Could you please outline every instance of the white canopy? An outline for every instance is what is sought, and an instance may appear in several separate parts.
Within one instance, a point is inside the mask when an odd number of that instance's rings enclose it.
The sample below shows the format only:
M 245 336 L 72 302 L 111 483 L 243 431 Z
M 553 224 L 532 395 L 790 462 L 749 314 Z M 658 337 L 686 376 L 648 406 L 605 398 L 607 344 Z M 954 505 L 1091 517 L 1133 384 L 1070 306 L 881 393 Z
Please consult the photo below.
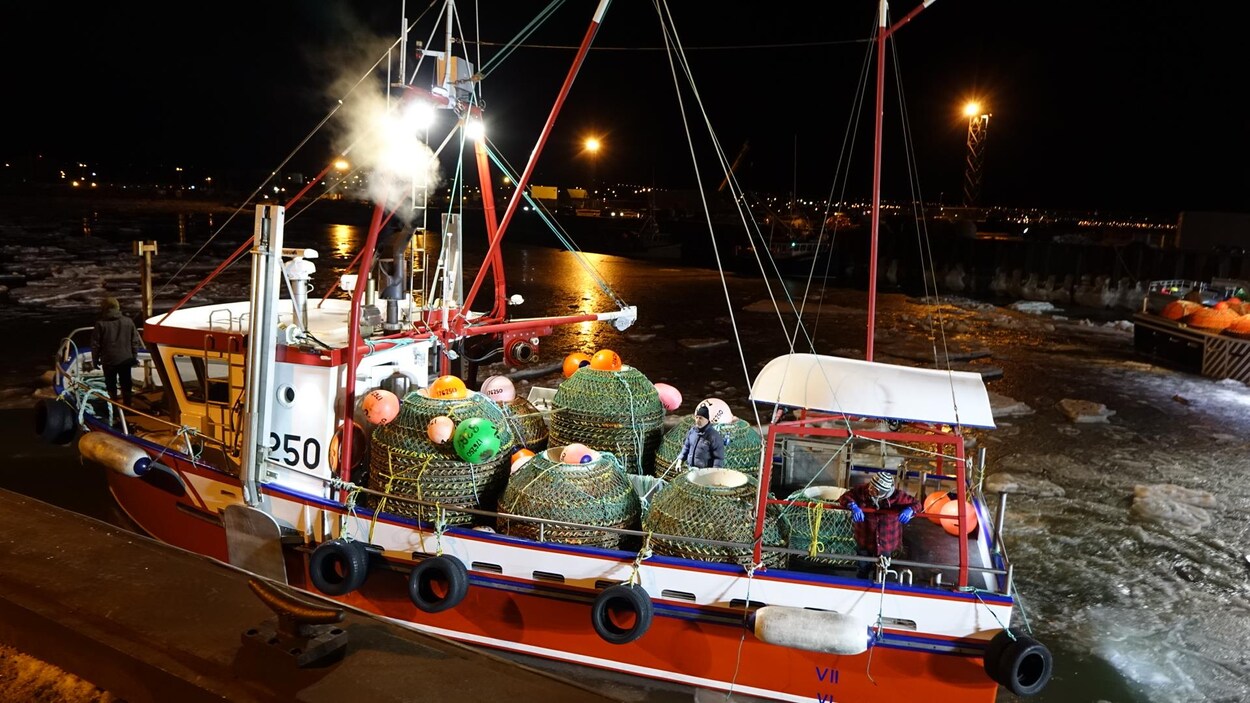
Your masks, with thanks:
M 917 368 L 822 355 L 795 353 L 775 358 L 762 369 L 751 388 L 750 398 L 754 401 L 856 416 L 990 428 L 995 426 L 987 393 L 981 376 L 976 373 Z

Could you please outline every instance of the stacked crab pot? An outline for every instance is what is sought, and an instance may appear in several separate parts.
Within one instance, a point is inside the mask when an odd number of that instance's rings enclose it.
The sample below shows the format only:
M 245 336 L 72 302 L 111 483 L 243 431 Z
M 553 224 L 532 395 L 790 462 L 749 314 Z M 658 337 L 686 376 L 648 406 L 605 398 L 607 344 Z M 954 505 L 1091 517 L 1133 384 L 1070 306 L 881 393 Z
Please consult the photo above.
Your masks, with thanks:
M 560 448 L 554 448 L 536 455 L 521 466 L 511 477 L 499 505 L 499 512 L 558 521 L 565 524 L 545 524 L 499 517 L 498 530 L 505 534 L 542 541 L 622 549 L 622 534 L 595 528 L 637 529 L 640 511 L 639 499 L 625 474 L 610 454 L 594 452 L 585 463 L 566 463 L 560 459 Z
M 549 446 L 559 446 L 581 443 L 599 451 L 610 452 L 620 460 L 627 473 L 644 474 L 654 461 L 656 449 L 662 439 L 664 410 L 654 385 L 640 372 L 630 366 L 623 366 L 618 370 L 600 370 L 587 366 L 577 370 L 559 386 L 552 400 L 554 409 L 550 422 Z
M 469 392 L 464 399 L 440 399 L 428 397 L 423 389 L 406 394 L 395 421 L 375 428 L 370 446 L 369 488 L 395 496 L 379 499 L 376 506 L 381 511 L 432 522 L 440 519 L 439 508 L 446 509 L 440 518 L 449 524 L 469 524 L 474 520 L 471 514 L 455 511 L 457 507 L 492 509 L 508 478 L 509 456 L 516 441 L 499 406 L 479 393 Z M 470 425 L 485 427 L 484 421 L 489 423 L 500 446 L 497 451 L 471 453 L 472 462 L 458 454 L 455 439 L 439 436 L 432 430 L 431 421 L 443 417 L 459 428 L 475 418 L 480 420 Z M 436 505 L 419 504 L 402 498 L 413 498 Z

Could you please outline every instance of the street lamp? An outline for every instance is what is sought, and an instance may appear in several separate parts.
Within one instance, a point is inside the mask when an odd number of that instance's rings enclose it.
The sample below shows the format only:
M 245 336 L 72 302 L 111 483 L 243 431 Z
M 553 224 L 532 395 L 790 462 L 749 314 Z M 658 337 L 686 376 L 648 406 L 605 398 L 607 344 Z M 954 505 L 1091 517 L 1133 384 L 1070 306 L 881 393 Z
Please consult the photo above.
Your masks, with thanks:
M 966 166 L 964 180 L 964 207 L 975 207 L 979 196 L 985 145 L 988 133 L 988 125 L 991 114 L 983 111 L 980 104 L 976 102 L 970 102 L 965 105 L 963 113 L 968 119 L 967 147 Z
M 602 146 L 601 141 L 596 137 L 592 136 L 586 138 L 583 144 L 585 152 L 589 155 L 590 167 L 590 181 L 591 205 L 593 206 L 593 198 L 595 186 L 596 175 L 597 155 Z

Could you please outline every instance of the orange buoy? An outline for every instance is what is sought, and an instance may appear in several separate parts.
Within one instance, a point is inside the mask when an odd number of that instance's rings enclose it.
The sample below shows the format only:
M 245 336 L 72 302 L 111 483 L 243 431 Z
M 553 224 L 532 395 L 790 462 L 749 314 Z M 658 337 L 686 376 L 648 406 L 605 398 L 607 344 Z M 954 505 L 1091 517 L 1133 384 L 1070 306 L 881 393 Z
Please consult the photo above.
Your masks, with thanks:
M 453 375 L 446 375 L 436 378 L 429 388 L 428 395 L 433 398 L 448 400 L 449 399 L 463 399 L 468 397 L 468 391 L 464 381 Z
M 511 454 L 510 465 L 511 472 L 514 473 L 530 459 L 535 456 L 535 452 L 527 448 L 521 448 Z
M 941 519 L 938 516 L 942 507 L 956 496 L 950 492 L 936 492 L 928 495 L 925 499 L 923 505 L 923 511 L 931 522 L 938 525 Z
M 1201 303 L 1178 299 L 1167 303 L 1160 312 L 1160 316 L 1166 319 L 1178 321 L 1202 307 Z
M 575 352 L 566 356 L 563 365 L 563 376 L 567 378 L 572 376 L 574 372 L 583 367 L 591 364 L 591 357 L 585 353 Z
M 1211 308 L 1201 307 L 1182 318 L 1182 321 L 1192 327 L 1216 333 L 1221 332 L 1233 323 L 1237 321 L 1240 316 L 1227 307 L 1217 307 Z
M 603 349 L 596 352 L 591 358 L 590 367 L 597 370 L 620 371 L 622 367 L 622 363 L 618 354 L 611 350 Z
M 940 514 L 947 516 L 939 519 L 943 529 L 949 534 L 958 536 L 957 513 L 959 512 L 959 502 L 955 500 L 948 500 L 939 509 Z M 975 511 L 969 502 L 965 502 L 962 515 L 958 515 L 964 522 L 965 532 L 971 534 L 977 527 L 978 523 Z
M 1245 339 L 1250 339 L 1250 314 L 1242 314 L 1224 330 L 1223 334 Z

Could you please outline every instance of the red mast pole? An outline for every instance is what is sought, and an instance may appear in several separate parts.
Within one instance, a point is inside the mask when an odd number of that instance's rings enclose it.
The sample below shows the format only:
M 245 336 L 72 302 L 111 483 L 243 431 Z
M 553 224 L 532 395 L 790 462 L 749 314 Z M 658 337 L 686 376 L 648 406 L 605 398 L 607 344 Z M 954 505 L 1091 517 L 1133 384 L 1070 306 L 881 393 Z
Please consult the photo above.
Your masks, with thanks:
M 344 483 L 351 480 L 351 454 L 352 448 L 354 396 L 357 364 L 361 354 L 359 347 L 361 309 L 368 272 L 372 266 L 373 254 L 383 222 L 384 206 L 376 204 L 364 247 L 357 282 L 352 294 L 345 371 L 347 377 L 344 390 L 343 429 L 340 457 L 340 476 Z
M 519 204 L 541 153 L 552 130 L 573 83 L 582 65 L 611 0 L 600 0 L 599 4 L 579 48 L 533 151 L 515 187 L 516 196 L 510 201 L 496 232 L 492 238 L 486 258 L 490 259 L 499 256 L 499 243 Z M 465 298 L 461 310 L 468 310 L 483 282 L 488 267 L 483 266 L 478 272 L 473 284 Z

